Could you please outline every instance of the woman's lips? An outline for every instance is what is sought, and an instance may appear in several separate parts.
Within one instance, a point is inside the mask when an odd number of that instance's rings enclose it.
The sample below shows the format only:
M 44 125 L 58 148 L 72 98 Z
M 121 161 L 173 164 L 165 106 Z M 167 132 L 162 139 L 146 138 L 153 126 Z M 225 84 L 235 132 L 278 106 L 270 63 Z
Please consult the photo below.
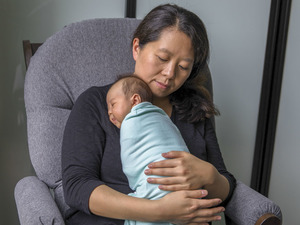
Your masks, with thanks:
M 160 82 L 156 81 L 157 85 L 161 88 L 163 89 L 167 89 L 168 87 L 168 85 Z

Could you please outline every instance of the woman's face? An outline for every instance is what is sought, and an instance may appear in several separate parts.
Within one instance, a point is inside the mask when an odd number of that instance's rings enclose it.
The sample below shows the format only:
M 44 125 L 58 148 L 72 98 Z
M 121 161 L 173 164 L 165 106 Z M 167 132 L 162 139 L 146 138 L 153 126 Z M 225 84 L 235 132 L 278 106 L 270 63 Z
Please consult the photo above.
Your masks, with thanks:
M 173 28 L 174 29 L 169 28 L 164 30 L 158 40 L 147 44 L 141 49 L 139 45 L 139 39 L 135 38 L 133 42 L 133 57 L 136 62 L 135 67 L 135 74 L 145 81 L 149 86 L 155 98 L 163 98 L 167 97 L 182 86 L 182 84 L 186 81 L 190 74 L 193 66 L 194 58 L 194 53 L 191 40 L 186 34 Z

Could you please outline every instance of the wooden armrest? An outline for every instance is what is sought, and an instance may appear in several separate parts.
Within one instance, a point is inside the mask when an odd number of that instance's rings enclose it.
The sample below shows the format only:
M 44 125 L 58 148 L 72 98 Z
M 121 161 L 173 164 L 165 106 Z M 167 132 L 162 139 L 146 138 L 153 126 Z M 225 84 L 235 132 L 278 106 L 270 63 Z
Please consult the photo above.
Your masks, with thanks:
M 280 219 L 276 216 L 273 214 L 270 213 L 266 214 L 260 217 L 255 224 L 256 225 L 281 225 L 282 223 Z

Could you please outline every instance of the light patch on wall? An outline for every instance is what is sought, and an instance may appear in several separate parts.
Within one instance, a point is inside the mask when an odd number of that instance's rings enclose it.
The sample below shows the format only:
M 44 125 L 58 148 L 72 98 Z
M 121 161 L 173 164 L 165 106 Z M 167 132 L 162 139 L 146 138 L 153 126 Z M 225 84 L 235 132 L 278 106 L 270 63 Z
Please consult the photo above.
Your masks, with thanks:
M 19 63 L 16 68 L 15 72 L 15 76 L 12 89 L 13 98 L 16 102 L 17 106 L 17 125 L 20 126 L 24 124 L 25 124 L 25 115 L 23 107 L 24 103 L 23 96 L 24 78 L 22 67 L 22 65 L 23 64 Z
M 41 9 L 45 8 L 49 3 L 53 1 L 54 0 L 47 0 L 49 1 L 45 1 L 35 6 L 34 7 L 28 14 L 28 17 L 30 17 L 37 13 L 37 12 L 41 11 Z

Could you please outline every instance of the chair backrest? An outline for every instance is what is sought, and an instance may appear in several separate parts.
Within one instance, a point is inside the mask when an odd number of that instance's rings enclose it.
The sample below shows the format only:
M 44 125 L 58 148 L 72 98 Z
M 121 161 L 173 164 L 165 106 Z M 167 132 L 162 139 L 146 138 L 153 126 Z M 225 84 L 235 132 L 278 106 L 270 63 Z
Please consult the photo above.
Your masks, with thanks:
M 64 128 L 68 117 L 74 103 L 79 95 L 91 86 L 100 86 L 105 85 L 114 81 L 117 75 L 132 72 L 134 71 L 134 62 L 131 49 L 131 41 L 133 33 L 140 21 L 136 19 L 97 19 L 87 20 L 69 25 L 65 27 L 45 41 L 31 58 L 25 79 L 25 102 L 27 117 L 28 141 L 31 161 L 38 177 L 41 180 L 54 190 L 56 201 L 64 216 L 67 207 L 63 199 L 61 180 L 61 147 Z M 208 89 L 211 89 L 211 81 L 208 69 L 205 74 L 208 76 Z

